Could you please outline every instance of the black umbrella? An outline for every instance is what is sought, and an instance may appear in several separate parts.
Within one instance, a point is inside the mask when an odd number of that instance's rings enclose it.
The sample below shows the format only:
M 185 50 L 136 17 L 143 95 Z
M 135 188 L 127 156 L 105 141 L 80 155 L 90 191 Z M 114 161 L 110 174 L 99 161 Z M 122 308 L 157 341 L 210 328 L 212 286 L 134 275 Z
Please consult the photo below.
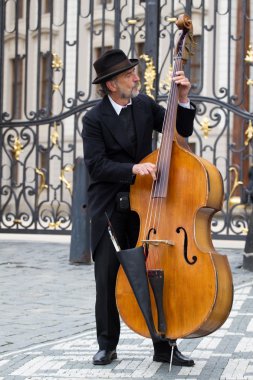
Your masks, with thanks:
M 136 248 L 124 250 L 117 251 L 117 256 L 122 266 L 136 298 L 138 304 L 141 310 L 145 320 L 153 342 L 157 342 L 163 340 L 163 339 L 156 331 L 154 324 L 151 307 L 150 296 L 147 274 L 146 269 L 144 252 L 144 248 L 142 246 Z
M 146 267 L 145 260 L 144 247 L 142 246 L 134 248 L 129 249 L 121 250 L 109 219 L 107 213 L 106 215 L 108 222 L 108 230 L 113 244 L 115 248 L 118 259 L 123 268 L 124 271 L 130 284 L 138 304 L 142 312 L 143 316 L 145 320 L 153 342 L 158 342 L 165 339 L 158 334 L 155 328 L 153 318 L 151 306 L 149 286 Z

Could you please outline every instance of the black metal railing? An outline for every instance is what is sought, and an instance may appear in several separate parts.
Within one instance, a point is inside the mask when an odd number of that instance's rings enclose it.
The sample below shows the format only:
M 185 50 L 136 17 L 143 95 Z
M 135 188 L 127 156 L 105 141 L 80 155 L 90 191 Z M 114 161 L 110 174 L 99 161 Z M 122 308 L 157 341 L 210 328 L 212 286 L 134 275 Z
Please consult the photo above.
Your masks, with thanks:
M 74 164 L 78 156 L 82 156 L 82 142 L 81 138 L 82 120 L 84 113 L 98 101 L 95 87 L 91 85 L 94 74 L 92 63 L 102 52 L 111 47 L 120 47 L 131 57 L 141 56 L 139 72 L 142 84 L 141 91 L 149 93 L 165 106 L 170 84 L 169 70 L 173 62 L 173 49 L 178 32 L 173 19 L 183 12 L 192 16 L 196 44 L 195 55 L 185 64 L 185 71 L 192 81 L 191 99 L 198 106 L 194 134 L 188 141 L 195 153 L 207 159 L 217 166 L 224 180 L 225 196 L 222 210 L 215 215 L 212 224 L 213 237 L 220 239 L 244 239 L 248 226 L 250 205 L 248 200 L 252 198 L 243 196 L 248 189 L 248 173 L 252 164 L 253 108 L 252 96 L 253 76 L 253 56 L 250 38 L 253 27 L 253 1 L 224 1 L 140 0 L 63 0 L 60 10 L 56 1 L 5 0 L 0 3 L 0 232 L 70 234 L 72 225 L 71 216 L 73 177 Z M 149 68 L 154 75 L 148 84 L 145 74 Z

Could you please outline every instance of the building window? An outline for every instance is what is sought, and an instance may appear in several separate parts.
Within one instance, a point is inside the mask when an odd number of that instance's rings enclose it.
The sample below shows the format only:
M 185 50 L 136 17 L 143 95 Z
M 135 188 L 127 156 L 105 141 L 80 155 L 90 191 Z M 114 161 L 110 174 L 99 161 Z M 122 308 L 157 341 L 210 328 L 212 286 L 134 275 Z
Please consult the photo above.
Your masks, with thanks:
M 40 151 L 40 169 L 42 169 L 46 172 L 47 172 L 48 166 L 48 153 L 46 149 L 45 148 L 41 148 L 44 149 Z
M 192 89 L 197 89 L 200 81 L 201 75 L 201 37 L 199 34 L 198 36 L 194 36 L 194 40 L 196 44 L 195 50 L 193 55 L 190 58 L 191 75 L 191 79 Z
M 111 47 L 113 46 L 108 46 L 104 47 L 96 48 L 95 51 L 94 61 L 96 60 L 103 54 L 107 51 L 113 48 Z M 95 97 L 100 97 L 100 84 L 97 84 L 96 86 L 96 90 Z M 94 80 L 97 75 L 94 69 L 94 73 L 93 78 L 94 78 Z
M 104 46 L 106 47 L 101 48 L 103 47 L 96 48 L 95 51 L 95 57 L 94 61 L 96 60 L 103 54 L 109 50 L 112 49 L 112 46 Z
M 135 47 L 138 60 L 144 53 L 144 46 L 145 46 L 144 42 L 140 42 L 142 43 L 136 43 L 136 47 Z M 141 78 L 143 74 L 142 71 L 140 63 L 138 66 L 137 64 L 137 72 L 139 77 Z
M 194 152 L 192 153 L 196 154 L 196 143 L 194 142 L 188 142 L 188 144 L 190 148 L 191 152 Z
M 48 114 L 51 109 L 52 89 L 51 82 L 52 74 L 51 59 L 51 54 L 52 53 L 48 52 L 42 55 L 41 64 L 41 76 L 40 97 L 40 108 L 43 109 L 47 110 Z
M 42 190 L 43 190 L 45 186 L 48 182 L 48 170 L 49 166 L 48 155 L 48 150 L 47 152 L 46 148 L 43 147 L 40 149 L 39 158 L 39 170 L 40 172 L 38 178 L 38 183 L 39 195 Z
M 11 159 L 10 165 L 11 175 L 11 186 L 17 186 L 18 184 L 18 160 L 17 160 L 13 151 L 14 150 L 11 150 L 9 151 Z
M 112 0 L 99 0 L 99 4 L 101 5 L 105 5 L 106 7 L 106 4 L 112 3 Z
M 143 53 L 144 55 L 144 44 L 145 46 L 144 42 L 139 42 L 141 43 L 136 43 L 136 50 L 137 58 L 139 58 Z
M 23 18 L 23 0 L 18 0 L 16 3 L 17 18 L 19 19 Z
M 44 14 L 47 13 L 51 13 L 51 11 L 52 1 L 50 0 L 44 0 L 43 3 L 42 13 Z
M 22 99 L 23 77 L 23 62 L 22 57 L 18 55 L 14 59 L 13 58 L 11 63 L 12 67 L 12 114 L 14 119 L 21 119 L 22 115 Z

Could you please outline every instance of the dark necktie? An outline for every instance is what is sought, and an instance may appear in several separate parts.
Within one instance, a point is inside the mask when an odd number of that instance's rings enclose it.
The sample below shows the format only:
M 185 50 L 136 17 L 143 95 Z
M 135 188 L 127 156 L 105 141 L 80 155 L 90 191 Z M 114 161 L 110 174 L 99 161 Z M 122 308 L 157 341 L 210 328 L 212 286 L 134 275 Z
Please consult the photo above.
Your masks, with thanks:
M 136 149 L 136 132 L 133 117 L 132 110 L 132 106 L 129 105 L 129 106 L 122 108 L 122 109 L 119 115 L 120 120 L 123 128 L 126 130 L 128 139 L 132 147 L 132 154 L 135 155 Z

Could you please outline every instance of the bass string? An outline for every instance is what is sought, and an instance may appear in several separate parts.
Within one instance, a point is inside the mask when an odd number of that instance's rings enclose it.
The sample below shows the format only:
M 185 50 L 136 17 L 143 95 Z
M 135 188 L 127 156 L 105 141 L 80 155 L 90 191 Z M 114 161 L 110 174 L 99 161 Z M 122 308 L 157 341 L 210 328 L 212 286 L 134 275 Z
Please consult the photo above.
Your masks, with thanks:
M 174 135 L 175 131 L 176 117 L 178 101 L 178 89 L 177 85 L 173 82 L 172 84 L 171 93 L 170 103 L 168 109 L 166 117 L 166 123 L 164 133 L 162 140 L 162 153 L 160 158 L 161 162 L 158 162 L 158 174 L 161 170 L 161 180 L 158 185 L 162 190 L 168 186 L 171 160 L 173 144 Z M 158 230 L 161 222 L 161 216 L 164 198 L 159 198 L 159 199 L 156 223 Z M 173 73 L 180 70 L 181 62 L 177 57 L 175 65 L 175 70 L 173 70 Z M 167 164 L 167 170 L 162 170 L 165 166 Z
M 157 163 L 156 161 L 158 175 L 161 175 L 159 182 L 153 180 L 149 201 L 147 214 L 144 231 L 144 235 L 143 240 L 148 238 L 150 229 L 158 230 L 161 222 L 161 216 L 163 204 L 163 197 L 154 197 L 153 195 L 157 189 L 158 194 L 163 187 L 166 186 L 166 181 L 168 181 L 168 176 L 162 168 L 167 164 L 170 159 L 172 151 L 172 144 L 174 136 L 174 129 L 178 98 L 178 92 L 177 85 L 172 81 L 170 93 L 168 99 L 162 131 L 163 134 L 160 148 L 158 152 Z M 151 253 L 149 248 L 149 259 L 147 262 L 147 269 L 153 267 L 160 267 L 160 259 L 156 249 L 151 249 Z M 180 71 L 181 61 L 178 57 L 176 57 L 173 69 L 173 77 L 177 71 Z

